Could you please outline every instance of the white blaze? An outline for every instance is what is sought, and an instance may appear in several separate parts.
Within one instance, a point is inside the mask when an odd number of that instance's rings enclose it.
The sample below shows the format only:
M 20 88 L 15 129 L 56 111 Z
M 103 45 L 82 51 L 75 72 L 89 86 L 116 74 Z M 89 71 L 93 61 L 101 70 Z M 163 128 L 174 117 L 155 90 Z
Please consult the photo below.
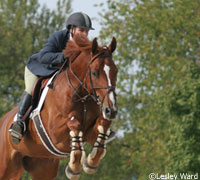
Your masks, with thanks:
M 110 69 L 110 67 L 109 66 L 105 64 L 104 69 L 105 72 L 107 77 L 109 87 L 110 86 L 112 86 L 111 83 L 109 75 Z M 113 105 L 113 108 L 116 109 L 115 104 L 114 93 L 112 91 L 109 93 L 109 97 Z

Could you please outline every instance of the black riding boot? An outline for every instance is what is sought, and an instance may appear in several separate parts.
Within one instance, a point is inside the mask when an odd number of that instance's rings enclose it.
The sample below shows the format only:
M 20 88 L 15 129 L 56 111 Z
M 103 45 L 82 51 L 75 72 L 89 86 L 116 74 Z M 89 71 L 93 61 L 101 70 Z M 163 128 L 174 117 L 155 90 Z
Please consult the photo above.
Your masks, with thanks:
M 11 126 L 9 130 L 9 132 L 10 132 L 12 136 L 12 140 L 14 144 L 19 144 L 19 143 L 21 139 L 24 134 L 25 130 L 25 123 L 22 119 L 28 109 L 29 108 L 31 104 L 32 96 L 25 91 L 24 92 L 22 96 L 18 107 L 17 119 L 18 120 L 14 122 Z

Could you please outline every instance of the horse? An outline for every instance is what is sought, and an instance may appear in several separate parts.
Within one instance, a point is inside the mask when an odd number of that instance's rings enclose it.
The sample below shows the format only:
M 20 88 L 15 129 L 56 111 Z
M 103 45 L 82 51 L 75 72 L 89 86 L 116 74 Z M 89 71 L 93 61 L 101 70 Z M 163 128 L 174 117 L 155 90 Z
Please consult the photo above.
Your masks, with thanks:
M 12 143 L 11 135 L 7 132 L 12 123 L 17 111 L 17 106 L 1 118 L 0 125 L 0 180 L 19 180 L 25 170 L 31 175 L 33 180 L 48 180 L 54 179 L 57 175 L 60 158 L 70 158 L 69 162 L 65 170 L 67 178 L 73 180 L 79 180 L 82 169 L 88 174 L 92 174 L 96 172 L 101 159 L 105 156 L 106 150 L 106 140 L 110 132 L 110 126 L 117 113 L 117 106 L 115 88 L 116 88 L 117 74 L 118 70 L 112 58 L 112 54 L 116 48 L 116 40 L 114 36 L 109 46 L 99 46 L 96 38 L 91 41 L 84 37 L 76 36 L 73 41 L 69 40 L 63 52 L 68 60 L 67 65 L 62 66 L 58 73 L 53 78 L 53 87 L 48 89 L 47 95 L 41 108 L 40 117 L 47 135 L 56 152 L 50 151 L 43 142 L 35 125 L 34 116 L 30 116 L 28 120 L 27 131 L 18 145 Z M 92 149 L 87 157 L 84 148 L 85 143 L 91 144 Z

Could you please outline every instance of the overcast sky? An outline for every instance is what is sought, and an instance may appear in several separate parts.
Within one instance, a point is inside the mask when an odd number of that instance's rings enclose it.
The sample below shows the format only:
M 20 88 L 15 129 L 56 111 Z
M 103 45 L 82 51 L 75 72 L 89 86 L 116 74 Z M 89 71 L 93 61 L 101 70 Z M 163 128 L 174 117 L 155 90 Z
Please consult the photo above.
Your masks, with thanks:
M 94 7 L 94 4 L 104 3 L 107 1 L 105 0 L 101 0 L 97 1 L 93 0 L 73 0 L 72 6 L 73 12 L 77 12 L 79 11 L 83 12 L 87 14 L 92 18 L 95 18 L 92 21 L 93 27 L 96 29 L 89 32 L 89 38 L 93 38 L 97 36 L 98 36 L 100 29 L 101 29 L 100 24 L 97 20 L 97 19 L 101 19 L 100 18 L 98 14 L 98 13 L 100 10 L 100 8 L 96 7 Z M 52 9 L 56 7 L 57 0 L 39 0 L 39 2 L 41 5 L 46 4 L 48 7 Z

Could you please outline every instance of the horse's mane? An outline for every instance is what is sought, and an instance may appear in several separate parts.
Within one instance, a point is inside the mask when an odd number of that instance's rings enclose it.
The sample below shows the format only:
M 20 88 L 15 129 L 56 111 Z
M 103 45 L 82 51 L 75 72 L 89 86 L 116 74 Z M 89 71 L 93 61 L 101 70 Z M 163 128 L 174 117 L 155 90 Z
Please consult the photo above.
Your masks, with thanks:
M 68 41 L 66 46 L 64 50 L 63 51 L 64 55 L 65 53 L 65 58 L 69 58 L 71 62 L 72 60 L 72 63 L 81 52 L 86 52 L 84 53 L 89 54 L 91 52 L 92 44 L 92 43 L 87 37 L 79 35 L 75 35 L 77 36 L 74 36 L 73 41 L 71 40 Z

